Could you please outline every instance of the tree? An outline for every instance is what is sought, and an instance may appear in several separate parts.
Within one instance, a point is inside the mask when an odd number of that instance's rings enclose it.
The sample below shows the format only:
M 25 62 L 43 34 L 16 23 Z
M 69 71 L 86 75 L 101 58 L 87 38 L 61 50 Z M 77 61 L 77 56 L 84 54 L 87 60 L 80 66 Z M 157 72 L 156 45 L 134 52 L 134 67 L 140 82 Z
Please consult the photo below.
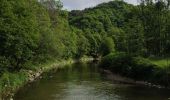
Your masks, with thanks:
M 32 58 L 34 54 L 36 49 L 37 49 L 37 45 L 39 41 L 39 34 L 37 30 L 37 23 L 36 19 L 35 12 L 34 8 L 32 8 L 31 9 L 30 4 L 33 4 L 34 6 L 35 1 L 27 1 L 23 0 L 11 1 L 3 0 L 0 4 L 0 39 L 1 43 L 0 48 L 0 56 L 5 57 L 3 58 L 8 59 L 9 63 L 10 63 L 8 67 L 12 69 L 14 69 L 19 70 L 22 66 L 25 63 Z
M 169 13 L 169 5 L 168 0 L 167 1 L 162 0 L 158 0 L 155 2 L 152 0 L 142 0 L 140 7 L 142 13 L 141 13 L 143 24 L 144 29 L 146 46 L 148 52 L 148 56 L 149 55 L 163 56 L 165 54 L 164 51 L 166 47 L 166 45 L 165 47 L 166 41 L 165 36 L 167 36 L 165 31 L 166 29 L 166 25 L 167 21 L 166 20 Z
M 134 53 L 132 54 L 141 55 L 145 55 L 146 51 L 147 52 L 145 47 L 145 43 L 144 32 L 143 26 L 139 16 L 139 10 L 136 8 L 135 8 L 125 17 L 127 18 L 125 23 L 124 28 L 123 26 L 126 36 L 126 44 L 127 48 L 126 46 L 127 50 L 126 51 L 131 54 Z
M 58 22 L 59 18 L 57 16 L 61 15 L 60 14 L 60 12 L 63 6 L 62 2 L 59 0 L 40 0 L 40 2 L 47 10 L 49 14 L 51 20 L 52 26 L 54 26 L 55 28 L 55 26 Z
M 115 51 L 115 47 L 113 39 L 110 37 L 105 37 L 103 41 L 102 42 L 101 46 L 100 47 L 100 51 L 103 56 L 105 56 L 109 54 L 110 53 Z
M 76 50 L 75 58 L 78 59 L 84 56 L 85 55 L 87 55 L 90 48 L 89 47 L 90 44 L 89 44 L 88 40 L 85 36 L 82 30 L 78 29 L 74 27 L 72 27 L 72 31 L 76 34 L 76 40 L 77 52 Z

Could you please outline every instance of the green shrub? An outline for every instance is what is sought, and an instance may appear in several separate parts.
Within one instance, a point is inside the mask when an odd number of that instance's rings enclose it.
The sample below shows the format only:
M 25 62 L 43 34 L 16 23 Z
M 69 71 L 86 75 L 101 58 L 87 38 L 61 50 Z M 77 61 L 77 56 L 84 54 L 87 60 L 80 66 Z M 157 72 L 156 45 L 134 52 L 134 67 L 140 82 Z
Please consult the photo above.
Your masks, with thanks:
M 147 59 L 140 57 L 133 57 L 133 59 L 132 63 L 133 63 L 130 75 L 129 77 L 131 77 L 136 80 L 149 80 L 152 76 L 154 72 L 154 69 L 157 67 L 153 64 Z
M 129 70 L 130 69 L 131 69 L 129 65 L 133 65 L 131 64 L 132 60 L 132 57 L 131 56 L 126 54 L 122 52 L 120 53 L 113 53 L 108 55 L 103 58 L 100 65 L 105 68 L 108 68 L 115 72 L 122 74 L 124 74 L 128 72 Z

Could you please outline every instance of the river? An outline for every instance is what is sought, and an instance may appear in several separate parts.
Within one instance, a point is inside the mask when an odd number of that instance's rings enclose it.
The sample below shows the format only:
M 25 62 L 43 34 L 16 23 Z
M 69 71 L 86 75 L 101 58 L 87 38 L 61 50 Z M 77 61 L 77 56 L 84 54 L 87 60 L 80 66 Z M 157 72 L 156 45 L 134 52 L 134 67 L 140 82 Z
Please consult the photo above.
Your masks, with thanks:
M 14 96 L 14 100 L 168 100 L 169 97 L 170 99 L 170 90 L 166 89 L 161 89 L 150 87 L 138 85 L 130 84 L 119 83 L 119 82 L 111 80 L 108 77 L 106 73 L 102 73 L 104 72 L 98 67 L 96 63 L 75 63 L 77 64 L 68 65 L 64 67 L 57 70 L 54 70 L 48 73 L 44 73 L 44 74 L 41 79 L 39 79 L 36 81 L 32 83 L 27 85 L 18 91 L 18 93 Z

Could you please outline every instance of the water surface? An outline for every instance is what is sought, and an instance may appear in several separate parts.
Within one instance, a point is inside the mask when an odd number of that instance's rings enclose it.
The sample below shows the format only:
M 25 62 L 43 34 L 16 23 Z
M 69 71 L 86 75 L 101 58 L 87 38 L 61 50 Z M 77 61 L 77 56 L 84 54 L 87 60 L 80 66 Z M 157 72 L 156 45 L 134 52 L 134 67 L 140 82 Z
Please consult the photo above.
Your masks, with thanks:
M 80 63 L 75 63 L 77 64 L 70 65 L 56 71 L 53 71 L 49 73 L 44 74 L 42 78 L 28 85 L 23 88 L 15 95 L 14 100 L 168 100 L 169 97 L 170 99 L 170 90 L 153 88 L 148 87 L 129 84 L 122 84 L 116 81 L 110 80 L 107 76 L 102 70 L 98 68 L 97 64 L 93 63 L 86 63 L 88 64 Z

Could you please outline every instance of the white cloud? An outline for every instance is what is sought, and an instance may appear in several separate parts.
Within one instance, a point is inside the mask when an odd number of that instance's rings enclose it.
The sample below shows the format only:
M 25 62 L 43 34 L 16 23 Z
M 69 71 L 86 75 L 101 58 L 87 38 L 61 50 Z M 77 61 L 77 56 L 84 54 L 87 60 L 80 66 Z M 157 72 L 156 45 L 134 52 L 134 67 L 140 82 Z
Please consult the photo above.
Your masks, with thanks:
M 101 3 L 104 2 L 113 1 L 111 0 L 61 0 L 63 3 L 65 9 L 72 10 L 81 10 L 85 8 L 96 6 L 96 5 Z M 125 1 L 132 4 L 137 4 L 137 0 L 123 0 Z
M 125 0 L 123 1 L 127 2 L 131 4 L 136 4 L 134 5 L 139 4 L 137 3 L 141 0 Z

